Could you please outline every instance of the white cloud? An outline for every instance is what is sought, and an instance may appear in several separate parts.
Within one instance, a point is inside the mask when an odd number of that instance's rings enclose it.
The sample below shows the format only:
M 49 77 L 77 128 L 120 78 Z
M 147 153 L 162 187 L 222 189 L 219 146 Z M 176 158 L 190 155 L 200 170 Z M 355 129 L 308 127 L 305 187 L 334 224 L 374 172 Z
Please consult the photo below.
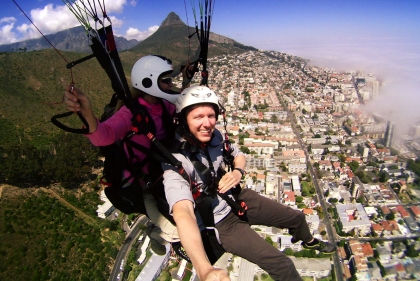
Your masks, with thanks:
M 6 17 L 1 19 L 0 20 L 0 24 L 6 23 L 8 23 L 3 26 L 0 27 L 0 45 L 3 44 L 9 44 L 17 41 L 16 36 L 16 35 L 12 30 L 14 26 L 14 24 L 16 20 L 14 17 Z
M 106 0 L 105 3 L 105 9 L 107 13 L 107 14 L 112 13 L 122 13 L 123 9 L 127 2 L 126 0 Z M 97 7 L 98 10 L 101 9 Z
M 14 24 L 17 20 L 12 17 L 7 17 L 0 19 L 0 23 L 9 23 L 1 28 L 0 39 L 1 44 L 5 44 L 34 38 L 38 38 L 42 36 L 38 31 L 36 27 L 45 35 L 57 32 L 80 25 L 79 21 L 66 5 L 59 5 L 49 4 L 42 8 L 35 9 L 30 11 L 30 17 L 35 26 L 30 23 L 26 23 L 15 27 Z M 121 13 L 125 5 L 127 5 L 127 0 L 105 0 L 105 8 L 108 15 L 112 13 Z M 109 16 L 114 27 L 115 28 L 123 27 L 124 21 L 114 16 Z M 100 19 L 102 15 L 101 7 L 97 4 L 96 9 Z M 133 1 L 129 3 L 134 6 L 137 1 Z M 13 28 L 17 29 L 17 34 L 13 32 Z M 93 27 L 94 25 L 93 20 L 90 20 Z
M 381 115 L 394 122 L 396 132 L 401 133 L 406 133 L 409 127 L 420 120 L 420 100 L 419 96 L 420 88 L 420 78 L 417 73 L 420 73 L 420 53 L 418 52 L 419 40 L 414 38 L 405 40 L 394 38 L 371 38 L 368 40 L 353 40 L 321 44 L 317 44 L 317 42 L 309 42 L 280 50 L 284 52 L 302 57 L 311 59 L 311 64 L 323 67 L 334 67 L 337 71 L 352 70 L 360 70 L 366 73 L 373 73 L 381 83 L 378 97 L 361 107 L 364 111 Z
M 0 20 L 0 24 L 3 23 L 14 23 L 16 20 L 16 18 L 12 17 L 5 17 L 1 19 Z
M 119 28 L 123 26 L 124 21 L 119 19 L 114 16 L 109 16 L 112 24 L 113 28 Z M 107 25 L 107 22 L 106 23 Z
M 131 0 L 130 3 L 131 6 L 134 7 L 137 5 L 137 0 Z
M 44 35 L 54 33 L 66 29 L 80 25 L 80 24 L 75 17 L 71 12 L 65 5 L 61 6 L 51 4 L 47 4 L 44 8 L 31 10 L 30 17 L 35 26 L 41 31 Z M 35 27 L 31 24 L 23 24 L 17 27 L 17 29 L 21 34 L 19 40 L 23 40 L 41 37 L 42 36 Z
M 150 36 L 152 34 L 157 30 L 158 30 L 159 26 L 151 26 L 153 27 L 149 27 L 147 31 L 141 31 L 136 28 L 133 28 L 131 27 L 127 30 L 125 35 L 122 36 L 128 40 L 135 39 L 139 41 L 143 40 Z

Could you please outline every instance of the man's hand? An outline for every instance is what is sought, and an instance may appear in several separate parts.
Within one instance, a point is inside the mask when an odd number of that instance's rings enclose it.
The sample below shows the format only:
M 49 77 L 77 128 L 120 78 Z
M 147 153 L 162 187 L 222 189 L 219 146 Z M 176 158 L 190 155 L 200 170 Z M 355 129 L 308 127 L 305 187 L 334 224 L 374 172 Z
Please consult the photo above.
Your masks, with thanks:
M 230 279 L 228 275 L 226 270 L 221 269 L 217 268 L 213 268 L 206 272 L 205 275 L 199 280 L 208 281 L 230 281 Z
M 232 171 L 227 173 L 223 176 L 219 182 L 218 189 L 218 190 L 220 193 L 224 193 L 233 188 L 239 183 L 242 177 L 242 175 L 238 170 L 234 170 Z

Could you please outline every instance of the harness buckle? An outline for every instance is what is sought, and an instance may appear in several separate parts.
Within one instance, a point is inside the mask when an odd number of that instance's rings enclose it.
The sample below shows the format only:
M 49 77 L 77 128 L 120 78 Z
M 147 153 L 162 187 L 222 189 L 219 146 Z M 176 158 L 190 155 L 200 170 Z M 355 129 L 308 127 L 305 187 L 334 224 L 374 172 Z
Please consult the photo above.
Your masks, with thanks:
M 238 210 L 238 214 L 239 216 L 243 216 L 248 209 L 248 207 L 246 203 L 244 202 L 246 201 L 241 201 L 240 204 L 240 206 L 245 210 L 243 211 Z

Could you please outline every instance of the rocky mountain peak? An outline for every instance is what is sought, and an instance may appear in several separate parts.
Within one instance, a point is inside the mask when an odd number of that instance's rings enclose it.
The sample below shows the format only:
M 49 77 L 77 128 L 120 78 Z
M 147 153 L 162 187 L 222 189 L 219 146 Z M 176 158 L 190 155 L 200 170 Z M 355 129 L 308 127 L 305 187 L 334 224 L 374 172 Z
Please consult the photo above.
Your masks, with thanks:
M 169 13 L 165 20 L 162 22 L 161 27 L 165 26 L 169 27 L 168 26 L 180 25 L 184 25 L 184 24 L 180 18 L 176 13 L 172 12 L 170 13 Z

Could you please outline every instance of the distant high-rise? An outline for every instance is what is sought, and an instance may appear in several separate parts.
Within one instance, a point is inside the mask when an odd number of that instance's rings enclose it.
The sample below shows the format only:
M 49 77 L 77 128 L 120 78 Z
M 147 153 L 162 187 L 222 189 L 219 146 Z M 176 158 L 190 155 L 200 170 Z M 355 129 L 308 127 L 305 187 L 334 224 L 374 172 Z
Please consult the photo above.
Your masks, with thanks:
M 369 77 L 367 78 L 366 79 L 366 87 L 367 89 L 370 93 L 370 98 L 373 99 L 377 97 L 379 93 L 379 81 L 374 77 Z
M 372 97 L 375 98 L 378 96 L 379 92 L 379 82 L 377 80 L 373 80 L 375 81 L 372 81 Z
M 386 132 L 385 130 L 384 145 L 389 148 L 390 148 L 392 144 L 392 141 L 394 132 L 394 128 L 395 124 L 392 122 L 388 121 L 387 123 Z

